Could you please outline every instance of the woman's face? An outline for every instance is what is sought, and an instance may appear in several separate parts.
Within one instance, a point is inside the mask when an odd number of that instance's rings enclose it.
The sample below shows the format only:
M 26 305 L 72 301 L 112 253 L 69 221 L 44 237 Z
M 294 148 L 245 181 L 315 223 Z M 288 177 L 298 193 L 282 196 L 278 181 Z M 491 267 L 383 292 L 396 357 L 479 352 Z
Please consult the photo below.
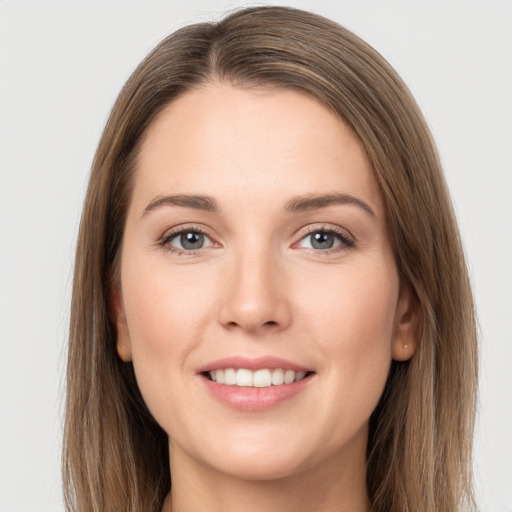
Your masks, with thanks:
M 194 464 L 212 471 L 255 479 L 279 478 L 326 464 L 364 464 L 368 420 L 383 391 L 392 358 L 408 359 L 414 350 L 408 311 L 409 295 L 401 291 L 385 219 L 383 203 L 368 158 L 352 131 L 314 98 L 289 90 L 241 90 L 225 84 L 213 84 L 186 93 L 166 108 L 148 129 L 137 163 L 132 200 L 128 211 L 121 257 L 120 288 L 113 293 L 117 312 L 118 352 L 124 360 L 132 359 L 140 389 L 149 409 L 170 438 L 171 464 Z

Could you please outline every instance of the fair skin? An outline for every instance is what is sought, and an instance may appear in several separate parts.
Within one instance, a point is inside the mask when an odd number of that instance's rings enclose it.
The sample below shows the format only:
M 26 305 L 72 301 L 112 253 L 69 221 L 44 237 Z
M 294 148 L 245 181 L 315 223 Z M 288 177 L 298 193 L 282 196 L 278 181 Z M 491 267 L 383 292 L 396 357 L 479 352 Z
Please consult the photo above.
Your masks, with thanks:
M 120 285 L 114 292 L 120 358 L 133 362 L 140 390 L 153 416 L 168 434 L 173 486 L 164 506 L 166 511 L 368 511 L 365 487 L 365 458 L 369 418 L 381 395 L 392 359 L 407 360 L 415 350 L 408 292 L 401 289 L 388 233 L 383 203 L 367 156 L 352 131 L 314 98 L 291 90 L 243 89 L 215 82 L 186 93 L 163 110 L 146 132 L 137 164 L 121 254 Z M 257 388 L 255 373 L 253 384 L 228 385 L 210 369 L 228 373 L 227 368 L 260 371 L 263 380 L 273 375 L 278 383 Z M 296 383 L 279 382 L 279 370 L 295 370 Z

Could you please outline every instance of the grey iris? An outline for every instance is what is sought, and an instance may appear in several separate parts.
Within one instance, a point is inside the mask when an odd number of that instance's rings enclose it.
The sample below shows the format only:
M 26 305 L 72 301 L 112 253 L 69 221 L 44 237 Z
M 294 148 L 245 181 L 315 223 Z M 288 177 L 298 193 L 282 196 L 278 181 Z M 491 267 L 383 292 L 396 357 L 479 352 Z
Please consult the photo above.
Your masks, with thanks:
M 204 235 L 200 233 L 194 232 L 189 232 L 181 234 L 180 238 L 180 242 L 183 248 L 190 250 L 199 249 L 203 247 L 204 241 Z
M 322 232 L 316 232 L 311 235 L 311 246 L 316 249 L 328 249 L 333 247 L 334 243 L 334 235 L 330 233 Z

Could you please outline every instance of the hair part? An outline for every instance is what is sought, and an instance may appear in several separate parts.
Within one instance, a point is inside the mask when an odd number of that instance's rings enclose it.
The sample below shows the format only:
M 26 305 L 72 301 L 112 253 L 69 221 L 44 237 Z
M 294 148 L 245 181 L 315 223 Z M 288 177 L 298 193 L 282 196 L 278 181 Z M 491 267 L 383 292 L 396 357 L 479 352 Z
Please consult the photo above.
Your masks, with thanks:
M 239 10 L 217 23 L 202 23 L 182 28 L 162 41 L 141 63 L 124 86 L 112 110 L 95 155 L 81 221 L 77 247 L 71 312 L 63 466 L 66 505 L 68 512 L 159 511 L 170 485 L 167 435 L 153 419 L 140 394 L 131 363 L 123 363 L 116 354 L 116 330 L 110 314 L 112 283 L 116 282 L 126 214 L 130 199 L 137 155 L 147 129 L 164 107 L 186 92 L 218 80 L 243 88 L 264 87 L 294 89 L 315 97 L 352 128 L 359 137 L 371 161 L 384 200 L 389 228 L 401 283 L 411 291 L 416 302 L 418 348 L 410 363 L 393 362 L 385 391 L 370 421 L 367 464 L 367 493 L 374 512 L 416 512 L 422 510 L 448 512 L 473 507 L 471 454 L 476 395 L 477 363 L 476 326 L 469 280 L 455 217 L 433 139 L 415 101 L 392 67 L 370 46 L 338 24 L 314 14 L 286 7 L 258 7 Z

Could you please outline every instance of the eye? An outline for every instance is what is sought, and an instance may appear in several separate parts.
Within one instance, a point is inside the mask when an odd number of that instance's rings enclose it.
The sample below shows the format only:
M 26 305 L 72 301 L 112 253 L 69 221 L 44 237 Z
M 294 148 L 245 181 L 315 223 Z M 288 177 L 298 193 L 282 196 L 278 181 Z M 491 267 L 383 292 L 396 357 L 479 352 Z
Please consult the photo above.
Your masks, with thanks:
M 172 251 L 181 252 L 188 252 L 200 250 L 212 246 L 212 242 L 210 238 L 202 232 L 197 230 L 181 230 L 183 231 L 173 233 L 163 239 L 163 244 Z
M 311 232 L 300 240 L 297 246 L 303 248 L 321 251 L 327 251 L 332 249 L 352 247 L 355 243 L 346 235 L 333 230 L 319 229 Z

